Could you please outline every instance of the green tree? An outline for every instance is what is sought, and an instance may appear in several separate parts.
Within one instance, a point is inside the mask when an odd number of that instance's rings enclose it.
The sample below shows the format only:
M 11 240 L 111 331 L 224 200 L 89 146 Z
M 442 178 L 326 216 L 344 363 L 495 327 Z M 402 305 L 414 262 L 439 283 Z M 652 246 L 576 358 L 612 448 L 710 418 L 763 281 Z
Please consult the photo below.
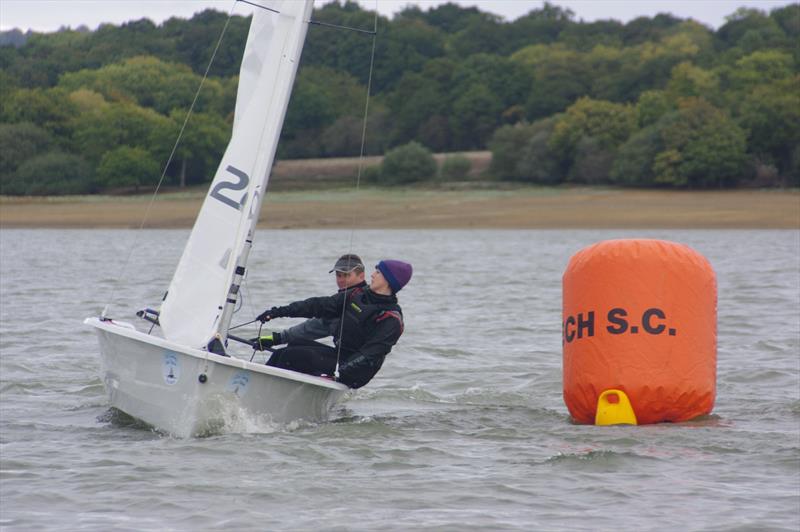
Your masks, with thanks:
M 95 113 L 85 113 L 77 117 L 73 123 L 74 131 L 71 141 L 73 151 L 80 153 L 92 164 L 98 164 L 104 154 L 120 146 L 139 147 L 149 152 L 154 160 L 165 161 L 173 144 L 165 140 L 176 136 L 179 128 L 172 120 L 150 109 L 146 109 L 131 103 L 118 103 L 99 110 Z
M 522 123 L 504 126 L 496 130 L 489 144 L 492 154 L 490 173 L 500 179 L 546 184 L 560 183 L 564 178 L 564 172 L 558 156 L 549 145 L 558 118 L 554 117 L 540 120 L 532 124 Z
M 588 52 L 583 54 L 588 77 L 590 82 L 587 94 L 597 99 L 613 101 L 624 101 L 629 99 L 628 89 L 625 77 L 620 75 L 626 60 L 626 50 L 617 47 L 604 45 L 597 45 Z
M 481 53 L 501 54 L 505 51 L 503 26 L 499 16 L 481 12 L 480 16 L 470 18 L 464 28 L 449 36 L 445 46 L 451 57 L 467 57 L 474 54 Z
M 795 132 L 797 81 L 800 62 L 800 5 L 793 4 L 766 11 L 740 9 L 716 32 L 694 21 L 667 15 L 639 18 L 623 25 L 614 21 L 576 22 L 573 12 L 548 3 L 509 23 L 473 7 L 466 8 L 450 3 L 426 10 L 410 6 L 391 19 L 379 16 L 368 130 L 366 153 L 382 153 L 388 147 L 416 141 L 436 151 L 479 148 L 502 137 L 500 125 L 560 116 L 522 141 L 510 167 L 499 174 L 536 182 L 571 180 L 597 182 L 613 157 L 610 174 L 616 182 L 677 186 L 713 186 L 692 170 L 692 161 L 711 161 L 683 142 L 668 142 L 668 117 L 684 116 L 687 99 L 704 99 L 746 133 L 748 161 L 738 175 L 742 177 L 753 167 L 762 176 L 780 173 L 783 181 L 797 164 Z M 250 18 L 207 10 L 188 20 L 173 18 L 159 26 L 145 19 L 115 26 L 26 35 L 24 45 L 0 48 L 0 123 L 33 123 L 51 136 L 47 150 L 69 149 L 96 167 L 104 155 L 123 145 L 144 150 L 161 165 L 167 158 L 183 117 L 177 118 L 191 103 L 223 26 L 228 26 L 196 107 L 199 129 L 188 128 L 167 176 L 175 182 L 190 184 L 206 180 L 214 170 L 232 122 L 242 51 L 248 32 Z M 354 154 L 360 150 L 360 125 L 372 50 L 369 34 L 314 25 L 310 29 L 279 148 L 280 158 Z M 607 114 L 610 128 L 568 127 L 562 122 L 575 122 L 573 106 L 582 99 L 630 107 L 636 119 L 627 136 L 616 134 L 629 111 Z M 318 7 L 313 20 L 370 30 L 374 27 L 374 13 L 349 0 L 339 0 Z M 736 181 L 728 171 L 710 179 L 716 184 Z M 627 167 L 635 177 L 622 176 L 617 169 Z M 17 156 L 8 167 L 18 168 L 23 161 Z M 706 113 L 709 122 L 726 122 Z
M 523 102 L 528 94 L 532 80 L 530 69 L 519 63 L 501 56 L 480 53 L 471 56 L 457 64 L 449 84 L 451 88 L 451 98 L 456 99 L 477 85 L 484 85 L 493 93 L 500 102 L 504 110 L 514 105 Z
M 278 149 L 278 158 L 303 158 L 316 157 L 322 154 L 321 139 L 321 134 L 324 129 L 334 123 L 336 119 L 336 114 L 329 95 L 321 85 L 298 77 L 284 122 Z
M 615 20 L 601 20 L 594 22 L 568 25 L 558 36 L 558 41 L 573 49 L 589 52 L 599 46 L 610 48 L 618 48 L 622 45 L 623 39 L 623 24 Z
M 727 186 L 735 185 L 746 172 L 746 133 L 725 113 L 702 99 L 688 99 L 682 103 L 679 110 L 663 117 L 659 123 L 664 149 L 656 157 L 654 163 L 654 182 L 677 186 L 702 187 Z
M 432 154 L 429 150 L 418 143 L 413 142 L 390 150 L 384 157 L 379 174 L 380 183 L 390 185 L 397 185 L 430 179 L 436 176 L 437 166 Z
M 494 130 L 500 122 L 503 105 L 492 91 L 482 84 L 477 84 L 472 86 L 453 103 L 453 114 L 451 121 L 453 127 L 456 147 L 460 149 L 476 149 L 483 148 Z
M 68 137 L 70 131 L 69 124 L 77 112 L 64 91 L 52 89 L 36 89 L 19 89 L 13 92 L 4 103 L 2 121 L 11 123 L 24 122 L 29 122 L 43 128 L 58 138 Z
M 620 147 L 609 174 L 612 182 L 639 186 L 706 187 L 734 185 L 747 172 L 746 133 L 727 114 L 701 98 L 689 98 L 682 101 L 678 110 L 665 114 L 655 123 L 635 133 Z
M 60 75 L 64 72 L 79 68 L 83 61 L 82 55 L 79 51 L 87 40 L 87 34 L 77 31 L 64 30 L 45 34 L 34 33 L 29 36 L 25 44 L 13 55 L 13 59 L 6 65 L 2 65 L 12 76 L 18 80 L 20 87 L 29 88 L 50 88 L 56 84 Z
M 533 44 L 550 44 L 556 42 L 560 37 L 573 28 L 581 25 L 573 22 L 574 12 L 569 9 L 565 9 L 547 2 L 541 8 L 532 10 L 524 16 L 518 18 L 509 25 L 504 33 L 504 44 L 501 50 L 504 54 L 512 53 L 526 46 Z
M 297 122 L 296 129 L 304 129 L 329 125 L 337 118 L 347 114 L 360 116 L 363 112 L 366 94 L 366 86 L 360 84 L 356 78 L 345 72 L 339 71 L 326 67 L 306 67 L 298 75 L 289 110 L 290 115 L 295 112 L 295 105 L 302 107 L 297 112 L 297 116 L 292 118 L 293 122 Z M 305 105 L 304 98 L 308 98 L 313 102 L 308 109 L 301 109 Z M 310 116 L 311 112 L 317 113 L 320 117 Z M 325 107 L 320 109 L 320 105 Z
M 422 19 L 431 26 L 439 29 L 447 34 L 453 34 L 467 27 L 467 26 L 472 19 L 481 17 L 481 13 L 477 7 L 464 7 L 451 2 L 429 8 L 425 13 L 418 7 L 409 4 L 401 13 L 401 16 L 408 18 L 414 17 Z
M 749 151 L 762 161 L 774 164 L 783 176 L 791 173 L 793 151 L 800 145 L 800 77 L 795 77 L 755 88 L 742 102 L 739 123 L 747 132 Z
M 309 30 L 303 53 L 303 62 L 309 66 L 323 66 L 353 75 L 361 84 L 366 84 L 369 77 L 369 71 L 371 48 L 370 35 L 353 31 L 345 31 L 328 27 L 312 26 Z M 379 17 L 377 24 L 379 33 L 382 37 L 376 43 L 375 57 L 385 59 L 374 63 L 373 88 L 379 92 L 394 84 L 402 72 L 403 52 L 407 53 L 411 70 L 421 68 L 420 58 L 427 56 L 425 50 L 429 44 L 428 37 L 422 38 L 420 49 L 410 50 L 405 46 L 414 44 L 407 42 L 397 42 L 393 36 L 393 23 L 383 17 Z M 330 2 L 315 10 L 313 19 L 324 23 L 372 31 L 375 24 L 374 12 L 364 10 L 355 2 L 346 0 L 343 4 L 338 2 Z M 423 34 L 427 30 L 418 28 Z M 402 62 L 396 63 L 395 58 Z
M 386 26 L 379 45 L 380 50 L 376 50 L 377 57 L 384 58 L 375 64 L 375 70 L 373 78 L 373 85 L 378 90 L 389 87 L 402 77 L 407 72 L 419 72 L 430 59 L 443 56 L 445 52 L 445 36 L 442 31 L 432 27 L 425 22 L 421 20 L 400 16 Z M 363 40 L 360 46 L 361 50 L 362 63 L 368 64 L 369 58 L 363 54 L 369 47 L 364 45 Z M 366 79 L 362 78 L 361 82 L 366 85 Z
M 449 117 L 451 117 L 453 100 L 451 93 L 453 75 L 457 66 L 455 62 L 448 59 L 441 59 L 428 62 L 422 73 L 407 73 L 399 82 L 393 91 L 386 96 L 386 102 L 393 118 L 392 144 L 403 144 L 415 139 L 423 140 L 425 144 L 438 151 L 447 151 L 453 147 L 452 134 Z
M 167 114 L 174 108 L 189 108 L 200 85 L 201 77 L 193 73 L 187 66 L 173 63 L 168 63 L 151 56 L 138 56 L 94 70 L 85 69 L 80 71 L 65 74 L 58 85 L 71 92 L 84 88 L 100 93 L 109 101 L 132 102 L 142 107 L 152 108 L 162 114 Z M 223 103 L 223 86 L 216 80 L 207 78 L 198 97 L 195 109 L 201 112 L 212 109 L 219 113 L 228 112 Z
M 81 88 L 69 94 L 68 99 L 76 111 L 76 116 L 84 114 L 93 114 L 108 109 L 110 105 L 101 94 L 84 88 Z
M 661 13 L 652 18 L 648 17 L 638 17 L 632 20 L 625 25 L 622 32 L 623 43 L 627 46 L 632 46 L 644 43 L 649 41 L 656 42 L 662 39 L 671 30 L 681 23 L 681 19 L 677 18 L 670 14 Z
M 93 179 L 91 167 L 82 159 L 78 156 L 56 151 L 52 151 L 26 160 L 18 169 L 13 178 L 3 184 L 2 194 L 23 195 L 46 195 L 85 194 L 94 192 L 96 188 Z
M 208 9 L 196 14 L 191 20 L 172 18 L 163 23 L 161 31 L 170 44 L 169 50 L 165 50 L 166 55 L 157 55 L 163 60 L 178 61 L 189 66 L 195 74 L 201 75 L 205 72 L 217 44 L 216 36 L 220 35 L 223 28 L 227 24 L 224 37 L 219 44 L 209 75 L 213 77 L 223 77 L 234 76 L 238 74 L 250 23 L 250 17 L 234 16 L 229 19 L 228 14 Z
M 700 68 L 695 66 L 689 62 L 682 62 L 674 67 L 671 73 L 671 77 L 667 85 L 666 92 L 674 102 L 681 98 L 694 97 L 698 97 L 702 96 L 711 101 L 715 100 L 719 87 L 719 81 L 715 73 Z
M 358 156 L 361 152 L 362 135 L 364 131 L 364 123 L 363 116 L 344 115 L 323 131 L 321 136 L 323 155 L 340 157 L 349 156 Z M 371 107 L 367 118 L 365 144 L 364 148 L 365 154 L 374 155 L 379 155 L 384 153 L 388 144 L 388 113 L 382 105 L 377 103 Z
M 531 125 L 531 134 L 519 155 L 519 159 L 516 165 L 516 172 L 519 179 L 539 184 L 558 184 L 565 180 L 565 169 L 558 155 L 550 146 L 550 142 L 560 115 L 540 120 Z
M 643 128 L 634 133 L 619 149 L 609 172 L 609 178 L 612 183 L 620 185 L 639 186 L 656 186 L 655 178 L 654 165 L 655 158 L 664 150 L 664 143 L 660 131 L 659 121 Z
M 676 109 L 676 107 L 664 91 L 658 90 L 654 90 L 641 93 L 636 105 L 638 127 L 645 127 L 655 123 L 665 114 Z
M 169 60 L 174 59 L 174 45 L 160 29 L 150 19 L 140 19 L 117 26 L 109 24 L 103 24 L 95 31 L 90 34 L 86 40 L 77 50 L 82 56 L 82 68 L 90 68 L 95 69 L 133 57 L 140 56 L 154 56 Z M 79 68 L 72 68 L 68 71 L 79 70 Z
M 299 72 L 295 85 L 283 127 L 279 152 L 282 157 L 318 157 L 324 154 L 324 142 L 322 138 L 325 130 L 332 127 L 341 118 L 347 116 L 359 119 L 363 114 L 366 95 L 366 88 L 360 85 L 357 79 L 346 73 L 326 67 L 308 67 Z M 344 119 L 338 127 L 349 122 Z
M 769 50 L 755 52 L 740 59 L 736 62 L 733 68 L 724 71 L 729 86 L 737 95 L 748 92 L 758 85 L 771 83 L 789 78 L 796 74 L 796 69 L 793 58 L 790 54 L 776 50 Z
M 29 122 L 13 124 L 0 124 L 0 178 L 4 181 L 11 179 L 16 170 L 26 161 L 37 155 L 48 151 L 54 144 L 52 136 L 45 130 Z
M 104 154 L 97 168 L 97 177 L 100 184 L 106 188 L 133 187 L 137 193 L 141 185 L 155 185 L 158 181 L 160 173 L 158 163 L 154 161 L 148 152 L 140 148 L 121 146 Z
M 790 42 L 796 43 L 798 38 L 800 38 L 800 3 L 794 3 L 782 7 L 776 8 L 771 11 L 769 16 L 779 25 Z
M 230 138 L 231 132 L 230 125 L 217 115 L 206 113 L 193 113 L 190 117 L 179 143 L 173 161 L 174 167 L 177 171 L 178 185 L 184 187 L 188 185 L 202 183 L 212 180 Z M 170 134 L 173 130 L 177 131 L 177 125 L 184 122 L 186 111 L 181 110 L 174 110 L 171 116 L 174 128 L 160 128 L 150 136 L 155 141 L 153 135 L 160 134 L 166 137 L 156 143 L 166 146 L 171 146 L 175 141 Z M 167 158 L 155 159 L 161 163 Z
M 577 145 L 583 137 L 591 137 L 602 148 L 608 150 L 614 150 L 626 140 L 632 134 L 636 127 L 637 118 L 635 109 L 631 106 L 604 101 L 593 100 L 589 98 L 581 98 L 576 103 L 569 107 L 557 123 L 550 141 L 550 145 L 563 160 L 569 162 L 574 158 Z
M 492 155 L 490 166 L 490 173 L 499 179 L 512 180 L 525 180 L 518 170 L 518 165 L 522 152 L 535 131 L 534 126 L 527 123 L 518 123 L 513 125 L 506 125 L 495 130 L 489 144 Z
M 471 163 L 469 159 L 462 155 L 457 154 L 446 157 L 442 163 L 440 170 L 440 179 L 446 181 L 452 181 L 463 180 L 467 178 L 471 167 Z
M 567 49 L 561 45 L 533 45 L 518 51 L 511 56 L 512 61 L 518 62 L 529 69 L 532 74 L 533 81 L 525 105 L 528 119 L 536 119 L 549 116 L 562 111 L 580 97 L 589 93 L 591 81 L 587 73 L 584 55 L 576 51 Z
M 726 18 L 727 22 L 717 31 L 716 36 L 720 46 L 726 48 L 736 48 L 747 54 L 757 50 L 772 47 L 778 47 L 786 43 L 786 35 L 776 20 L 767 16 L 763 11 L 742 7 Z
M 12 48 L 7 46 L 4 47 L 0 46 L 0 94 L 5 95 L 0 101 L 0 117 L 6 116 L 5 115 L 6 96 L 11 94 L 18 89 L 18 80 L 3 69 L 3 60 L 2 53 L 5 49 Z
M 614 160 L 615 152 L 607 148 L 602 141 L 590 136 L 585 136 L 580 139 L 575 147 L 575 154 L 568 177 L 568 181 L 589 184 L 601 184 L 611 181 L 609 176 Z
M 339 118 L 322 133 L 322 146 L 324 155 L 329 156 L 351 156 L 358 155 L 360 150 L 362 135 L 363 121 L 353 116 L 347 115 Z
M 623 49 L 617 63 L 612 63 L 610 66 L 619 65 L 605 75 L 610 79 L 604 83 L 609 87 L 608 99 L 619 101 L 635 101 L 640 93 L 648 90 L 663 89 L 670 78 L 673 68 L 682 62 L 693 62 L 705 52 L 704 46 L 709 46 L 702 36 L 693 31 L 681 31 L 673 34 L 668 32 L 666 36 L 657 42 L 647 42 Z M 595 78 L 600 74 L 591 73 Z
M 800 186 L 800 143 L 792 150 L 792 152 L 789 169 L 787 173 L 789 178 L 789 181 L 791 185 L 796 187 Z

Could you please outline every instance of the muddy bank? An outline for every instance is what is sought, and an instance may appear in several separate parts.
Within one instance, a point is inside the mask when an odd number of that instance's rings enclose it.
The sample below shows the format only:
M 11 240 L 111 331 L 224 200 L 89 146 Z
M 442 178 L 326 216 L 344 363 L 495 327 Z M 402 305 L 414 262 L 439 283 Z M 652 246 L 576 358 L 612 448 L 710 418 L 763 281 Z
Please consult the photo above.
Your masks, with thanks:
M 629 190 L 588 188 L 547 188 L 522 187 L 503 190 L 368 189 L 307 192 L 276 192 L 268 195 L 260 220 L 260 226 L 272 228 L 671 228 L 800 228 L 800 191 L 754 190 L 686 192 Z M 0 198 L 0 227 L 83 228 L 191 228 L 205 192 L 199 190 L 192 193 L 162 195 L 151 205 L 148 196 L 56 198 Z

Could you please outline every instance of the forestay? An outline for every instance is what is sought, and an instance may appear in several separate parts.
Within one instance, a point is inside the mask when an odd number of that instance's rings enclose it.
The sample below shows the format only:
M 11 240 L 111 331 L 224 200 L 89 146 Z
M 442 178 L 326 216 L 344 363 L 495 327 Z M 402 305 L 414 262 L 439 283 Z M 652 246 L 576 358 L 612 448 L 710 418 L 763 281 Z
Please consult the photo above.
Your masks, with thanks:
M 313 0 L 293 0 L 273 1 L 259 0 L 259 4 L 270 9 L 255 8 L 241 67 L 232 137 L 204 201 L 161 308 L 160 321 L 164 336 L 169 340 L 188 346 L 205 348 L 217 334 L 225 336 L 238 290 L 235 281 L 243 271 L 266 187 L 313 7 Z

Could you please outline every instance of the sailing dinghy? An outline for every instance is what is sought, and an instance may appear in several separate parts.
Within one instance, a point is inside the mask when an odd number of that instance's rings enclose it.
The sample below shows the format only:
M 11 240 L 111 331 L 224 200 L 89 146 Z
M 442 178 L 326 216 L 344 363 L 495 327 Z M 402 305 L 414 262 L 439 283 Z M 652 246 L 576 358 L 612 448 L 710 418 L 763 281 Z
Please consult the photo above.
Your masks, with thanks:
M 103 379 L 112 406 L 161 430 L 183 438 L 223 429 L 232 419 L 244 417 L 251 422 L 284 423 L 295 420 L 324 420 L 331 407 L 344 396 L 348 388 L 334 381 L 255 363 L 226 354 L 229 327 L 239 296 L 239 292 L 302 49 L 313 8 L 313 0 L 288 0 L 268 2 L 260 0 L 252 19 L 240 73 L 232 135 L 186 245 L 159 312 L 144 315 L 160 325 L 162 337 L 137 330 L 134 325 L 103 316 L 85 319 L 85 323 L 95 328 L 99 338 Z

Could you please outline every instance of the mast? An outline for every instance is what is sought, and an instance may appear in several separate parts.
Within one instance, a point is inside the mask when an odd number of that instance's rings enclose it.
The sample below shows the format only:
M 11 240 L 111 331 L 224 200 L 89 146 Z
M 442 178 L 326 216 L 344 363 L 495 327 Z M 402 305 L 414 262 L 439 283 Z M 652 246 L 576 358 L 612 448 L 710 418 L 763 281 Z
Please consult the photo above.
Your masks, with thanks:
M 219 325 L 215 334 L 208 344 L 207 349 L 214 352 L 224 351 L 228 331 L 239 296 L 241 282 L 244 277 L 246 270 L 246 266 L 252 246 L 253 238 L 258 220 L 258 216 L 261 206 L 260 198 L 264 196 L 256 191 L 256 196 L 251 204 L 255 207 L 255 212 L 251 212 L 250 221 L 247 233 L 241 253 L 234 272 L 234 276 L 231 282 Z

